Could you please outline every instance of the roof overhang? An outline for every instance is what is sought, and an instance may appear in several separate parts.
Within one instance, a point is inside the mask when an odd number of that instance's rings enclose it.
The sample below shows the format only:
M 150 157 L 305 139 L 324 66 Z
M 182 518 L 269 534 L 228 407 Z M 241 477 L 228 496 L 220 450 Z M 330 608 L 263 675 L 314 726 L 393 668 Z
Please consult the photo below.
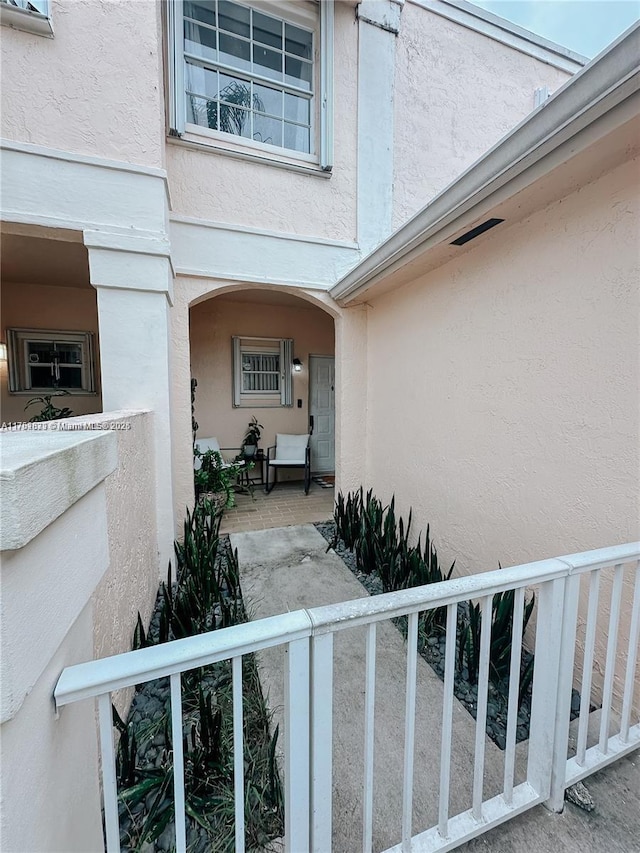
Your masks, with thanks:
M 472 250 L 480 241 L 498 233 L 504 225 L 462 246 L 452 246 L 451 242 L 490 217 L 502 218 L 508 224 L 520 220 L 608 170 L 638 151 L 640 103 L 640 24 L 636 24 L 536 110 L 336 284 L 330 294 L 342 306 L 365 302 L 373 296 L 396 288 Z

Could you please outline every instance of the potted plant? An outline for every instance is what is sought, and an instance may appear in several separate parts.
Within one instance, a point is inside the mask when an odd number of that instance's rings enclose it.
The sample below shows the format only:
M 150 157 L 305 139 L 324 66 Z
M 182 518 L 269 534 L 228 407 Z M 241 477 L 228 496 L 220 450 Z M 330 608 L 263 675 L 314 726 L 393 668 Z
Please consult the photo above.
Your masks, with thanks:
M 220 452 L 212 450 L 201 451 L 196 447 L 193 455 L 200 459 L 200 468 L 194 472 L 194 477 L 197 495 L 200 502 L 209 501 L 218 509 L 233 507 L 235 503 L 234 485 L 239 475 L 245 470 L 243 464 L 225 463 Z
M 258 423 L 257 419 L 254 415 L 248 425 L 246 433 L 242 443 L 242 456 L 246 458 L 250 458 L 255 456 L 261 435 L 261 430 L 265 427 Z

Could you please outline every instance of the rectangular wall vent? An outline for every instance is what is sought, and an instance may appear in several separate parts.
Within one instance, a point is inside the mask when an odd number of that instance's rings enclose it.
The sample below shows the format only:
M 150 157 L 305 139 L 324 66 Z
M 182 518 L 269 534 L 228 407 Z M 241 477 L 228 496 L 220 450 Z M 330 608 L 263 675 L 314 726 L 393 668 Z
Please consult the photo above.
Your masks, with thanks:
M 482 223 L 459 237 L 450 244 L 460 246 L 461 246 L 504 221 L 503 219 L 497 218 L 491 218 Z

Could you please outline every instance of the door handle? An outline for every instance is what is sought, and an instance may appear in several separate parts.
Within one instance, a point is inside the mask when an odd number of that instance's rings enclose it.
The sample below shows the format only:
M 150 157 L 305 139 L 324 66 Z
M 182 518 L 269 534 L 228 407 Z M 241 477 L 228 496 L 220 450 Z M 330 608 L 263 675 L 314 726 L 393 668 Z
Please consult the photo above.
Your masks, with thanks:
M 310 431 L 310 435 L 314 434 L 313 433 L 314 427 L 314 416 L 312 415 L 311 414 L 309 419 Z

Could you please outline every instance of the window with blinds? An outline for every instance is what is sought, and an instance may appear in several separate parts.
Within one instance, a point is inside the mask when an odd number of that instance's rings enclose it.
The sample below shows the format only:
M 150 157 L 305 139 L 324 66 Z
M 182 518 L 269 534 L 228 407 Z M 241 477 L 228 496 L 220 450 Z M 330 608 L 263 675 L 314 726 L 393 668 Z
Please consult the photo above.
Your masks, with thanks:
M 233 388 L 234 406 L 292 406 L 291 383 L 292 357 L 293 342 L 291 339 L 247 338 L 233 337 Z

